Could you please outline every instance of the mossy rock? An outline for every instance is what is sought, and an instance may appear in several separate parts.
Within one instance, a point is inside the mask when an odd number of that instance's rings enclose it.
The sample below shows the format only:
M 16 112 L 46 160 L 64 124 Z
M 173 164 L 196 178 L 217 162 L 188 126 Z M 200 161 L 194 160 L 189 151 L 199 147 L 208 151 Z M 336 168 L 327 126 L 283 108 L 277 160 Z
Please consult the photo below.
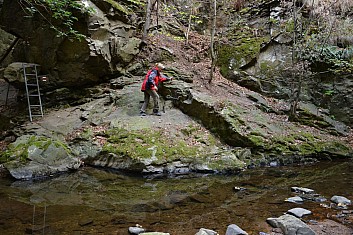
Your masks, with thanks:
M 218 53 L 217 65 L 220 66 L 220 69 L 223 76 L 228 77 L 232 70 L 236 70 L 249 64 L 252 60 L 256 59 L 259 53 L 260 53 L 261 45 L 265 42 L 269 40 L 267 37 L 252 37 L 247 31 L 242 33 L 244 34 L 237 33 L 235 42 L 231 44 L 222 44 L 217 47 Z
M 197 126 L 190 125 L 173 134 L 162 129 L 158 129 L 154 130 L 150 129 L 129 130 L 122 128 L 113 128 L 106 131 L 107 142 L 103 147 L 99 156 L 92 157 L 85 160 L 87 164 L 140 173 L 171 173 L 181 170 L 184 172 L 197 171 L 195 172 L 210 171 L 208 172 L 238 171 L 244 168 L 245 164 L 237 158 L 237 153 L 233 153 L 229 150 L 225 151 L 217 147 L 220 143 L 211 135 L 206 134 Z M 192 139 L 192 145 L 187 141 Z
M 133 131 L 120 128 L 113 128 L 115 129 L 108 130 L 106 134 L 108 135 L 108 143 L 104 145 L 102 151 L 113 153 L 119 156 L 128 156 L 133 159 L 137 159 L 156 158 L 156 162 L 171 161 L 178 158 L 182 156 L 194 156 L 198 151 L 197 147 L 189 146 L 182 140 L 175 140 L 169 139 L 162 131 L 158 130 L 154 131 L 147 129 L 137 130 Z
M 71 170 L 78 169 L 81 165 L 81 161 L 72 155 L 71 151 L 65 143 L 42 136 L 37 136 L 25 135 L 18 138 L 14 143 L 10 144 L 7 150 L 1 154 L 1 159 L 5 167 L 15 179 L 29 179 L 54 175 L 54 174 Z
M 31 161 L 30 157 L 33 150 L 31 152 L 31 148 L 35 148 L 38 150 L 43 151 L 47 149 L 49 145 L 53 143 L 59 146 L 60 145 L 64 146 L 64 144 L 45 137 L 33 136 L 29 135 L 25 135 L 20 137 L 13 143 L 9 144 L 8 149 L 5 151 L 1 153 L 1 163 L 5 163 L 12 160 L 18 160 L 22 162 Z

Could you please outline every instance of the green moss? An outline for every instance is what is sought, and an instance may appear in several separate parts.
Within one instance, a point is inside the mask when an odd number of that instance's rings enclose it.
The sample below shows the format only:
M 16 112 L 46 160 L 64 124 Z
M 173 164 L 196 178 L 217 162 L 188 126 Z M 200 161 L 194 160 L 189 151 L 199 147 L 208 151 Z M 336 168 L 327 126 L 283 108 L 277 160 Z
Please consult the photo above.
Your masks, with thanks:
M 249 62 L 254 58 L 256 58 L 260 51 L 261 44 L 268 39 L 264 37 L 252 37 L 248 32 L 244 32 L 244 34 L 236 36 L 238 38 L 235 43 L 231 44 L 220 45 L 218 48 L 218 53 L 219 55 L 217 60 L 217 64 L 221 69 L 221 73 L 226 76 L 229 74 L 229 69 L 236 69 L 240 67 L 245 63 Z
M 282 71 L 281 65 L 268 61 L 262 61 L 259 65 L 259 70 L 258 74 L 259 74 L 264 78 L 269 79 L 267 78 L 271 78 L 275 79 L 275 77 L 280 76 L 283 70 Z
M 217 144 L 218 143 L 216 138 L 212 135 L 206 131 L 201 126 L 197 125 L 189 124 L 187 127 L 180 130 L 183 135 L 188 139 L 193 139 L 199 143 L 202 144 L 209 146 L 216 146 Z
M 294 23 L 293 19 L 291 19 L 287 21 L 285 25 L 286 32 L 292 33 L 294 30 Z
M 272 138 L 269 142 L 264 145 L 264 149 L 270 152 L 275 153 L 279 155 L 288 155 L 313 156 L 317 156 L 323 153 L 329 153 L 334 155 L 347 156 L 351 154 L 352 149 L 345 145 L 339 142 L 320 139 L 308 132 L 304 132 L 299 134 L 290 134 L 286 136 L 279 136 Z
M 330 152 L 328 153 L 344 156 L 351 156 L 353 155 L 352 148 L 342 143 L 335 141 L 331 141 L 333 142 L 321 142 L 320 144 L 321 150 L 325 152 Z
M 44 150 L 45 150 L 52 144 L 53 144 L 57 147 L 61 147 L 65 149 L 67 152 L 71 152 L 71 151 L 65 143 L 55 140 L 53 140 L 49 138 L 37 136 L 30 136 L 28 139 L 16 142 L 13 143 L 8 146 L 8 149 L 0 154 L 0 163 L 4 163 L 13 160 L 20 160 L 21 162 L 25 162 L 29 160 L 28 157 L 28 150 L 30 146 L 34 146 L 39 149 Z
M 109 3 L 110 4 L 116 9 L 124 13 L 125 14 L 131 14 L 130 10 L 125 6 L 124 6 L 117 2 L 113 0 L 104 0 L 104 1 Z
M 94 132 L 93 132 L 92 128 L 85 128 L 80 134 L 80 136 L 81 138 L 89 140 L 90 139 L 94 136 Z
M 242 8 L 239 12 L 240 14 L 244 14 L 248 13 L 251 9 L 252 8 L 246 7 Z
M 201 129 L 199 126 L 195 126 L 191 124 L 186 128 L 181 129 L 181 131 L 184 135 L 188 136 L 192 136 L 193 134 Z
M 294 135 L 293 138 L 296 139 L 304 141 L 314 141 L 319 139 L 311 133 L 309 132 L 303 132 L 299 135 Z
M 182 157 L 195 156 L 199 153 L 199 149 L 195 146 L 190 146 L 182 139 L 173 139 L 169 138 L 160 130 L 153 131 L 149 130 L 127 130 L 120 128 L 117 128 L 106 131 L 108 138 L 108 143 L 103 146 L 103 151 L 113 153 L 119 156 L 128 157 L 132 159 L 136 159 L 156 157 L 160 161 L 171 161 Z
M 212 159 L 212 161 L 208 161 L 207 163 L 208 167 L 214 170 L 223 171 L 238 171 L 244 168 L 245 164 L 244 162 L 236 158 L 230 158 L 226 159 L 222 158 L 223 159 Z
M 248 135 L 249 140 L 253 143 L 253 146 L 262 146 L 264 145 L 266 140 L 265 139 L 260 133 L 257 133 L 253 132 L 255 133 L 250 133 L 249 137 Z
M 272 138 L 270 142 L 265 148 L 270 150 L 270 149 L 274 150 L 279 154 L 285 154 L 296 153 L 301 155 L 310 154 L 311 154 L 316 151 L 314 150 L 315 148 L 305 142 L 306 138 L 304 136 L 296 135 L 289 135 L 287 136 L 279 136 Z

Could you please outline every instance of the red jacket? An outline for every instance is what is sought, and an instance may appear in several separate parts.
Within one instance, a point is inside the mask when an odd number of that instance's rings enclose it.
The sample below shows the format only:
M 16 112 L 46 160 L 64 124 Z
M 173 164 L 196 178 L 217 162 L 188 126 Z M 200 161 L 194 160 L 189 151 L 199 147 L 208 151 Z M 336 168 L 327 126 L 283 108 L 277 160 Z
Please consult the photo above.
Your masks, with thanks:
M 158 68 L 156 67 L 154 67 L 154 68 L 148 71 L 142 84 L 141 91 L 149 90 L 156 90 L 156 88 L 160 82 L 165 82 L 163 81 L 169 80 L 169 78 L 161 74 Z

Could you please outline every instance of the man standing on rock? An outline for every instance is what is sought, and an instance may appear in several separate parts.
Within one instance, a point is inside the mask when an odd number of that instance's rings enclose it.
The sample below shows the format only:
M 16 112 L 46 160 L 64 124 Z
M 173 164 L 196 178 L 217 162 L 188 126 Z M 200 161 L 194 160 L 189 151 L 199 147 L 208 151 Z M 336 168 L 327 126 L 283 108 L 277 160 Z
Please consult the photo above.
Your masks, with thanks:
M 140 115 L 142 116 L 146 116 L 146 110 L 150 100 L 150 97 L 152 97 L 154 103 L 153 110 L 153 114 L 161 117 L 161 113 L 159 111 L 159 96 L 157 92 L 158 90 L 158 84 L 163 82 L 172 80 L 172 77 L 168 77 L 162 74 L 161 71 L 166 67 L 161 63 L 157 63 L 152 69 L 148 71 L 142 85 L 141 90 L 144 94 L 144 102 L 140 110 Z

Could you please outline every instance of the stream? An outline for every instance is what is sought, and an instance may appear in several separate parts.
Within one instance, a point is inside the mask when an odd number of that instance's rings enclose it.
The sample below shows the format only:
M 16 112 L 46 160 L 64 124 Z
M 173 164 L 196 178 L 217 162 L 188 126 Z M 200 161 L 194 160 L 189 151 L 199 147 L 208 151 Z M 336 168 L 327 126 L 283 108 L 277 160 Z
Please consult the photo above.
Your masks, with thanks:
M 0 178 L 0 234 L 112 234 L 127 235 L 129 227 L 138 224 L 149 231 L 168 232 L 174 235 L 194 235 L 201 228 L 211 229 L 223 235 L 229 224 L 235 224 L 250 234 L 257 234 L 271 231 L 271 227 L 265 222 L 268 217 L 279 217 L 288 210 L 295 207 L 301 207 L 312 211 L 312 215 L 306 216 L 304 220 L 312 220 L 319 221 L 339 212 L 332 209 L 326 208 L 332 196 L 337 195 L 344 196 L 353 201 L 353 161 L 343 161 L 341 162 L 322 162 L 314 165 L 270 168 L 250 169 L 236 175 L 183 175 L 172 177 L 140 177 L 89 167 L 84 167 L 77 171 L 40 181 L 17 181 L 7 178 Z M 312 188 L 317 193 L 326 198 L 327 202 L 306 201 L 300 205 L 284 201 L 285 199 L 296 195 L 290 190 L 293 186 Z M 353 228 L 351 221 L 346 221 L 344 225 Z M 242 190 L 234 190 L 237 186 Z

